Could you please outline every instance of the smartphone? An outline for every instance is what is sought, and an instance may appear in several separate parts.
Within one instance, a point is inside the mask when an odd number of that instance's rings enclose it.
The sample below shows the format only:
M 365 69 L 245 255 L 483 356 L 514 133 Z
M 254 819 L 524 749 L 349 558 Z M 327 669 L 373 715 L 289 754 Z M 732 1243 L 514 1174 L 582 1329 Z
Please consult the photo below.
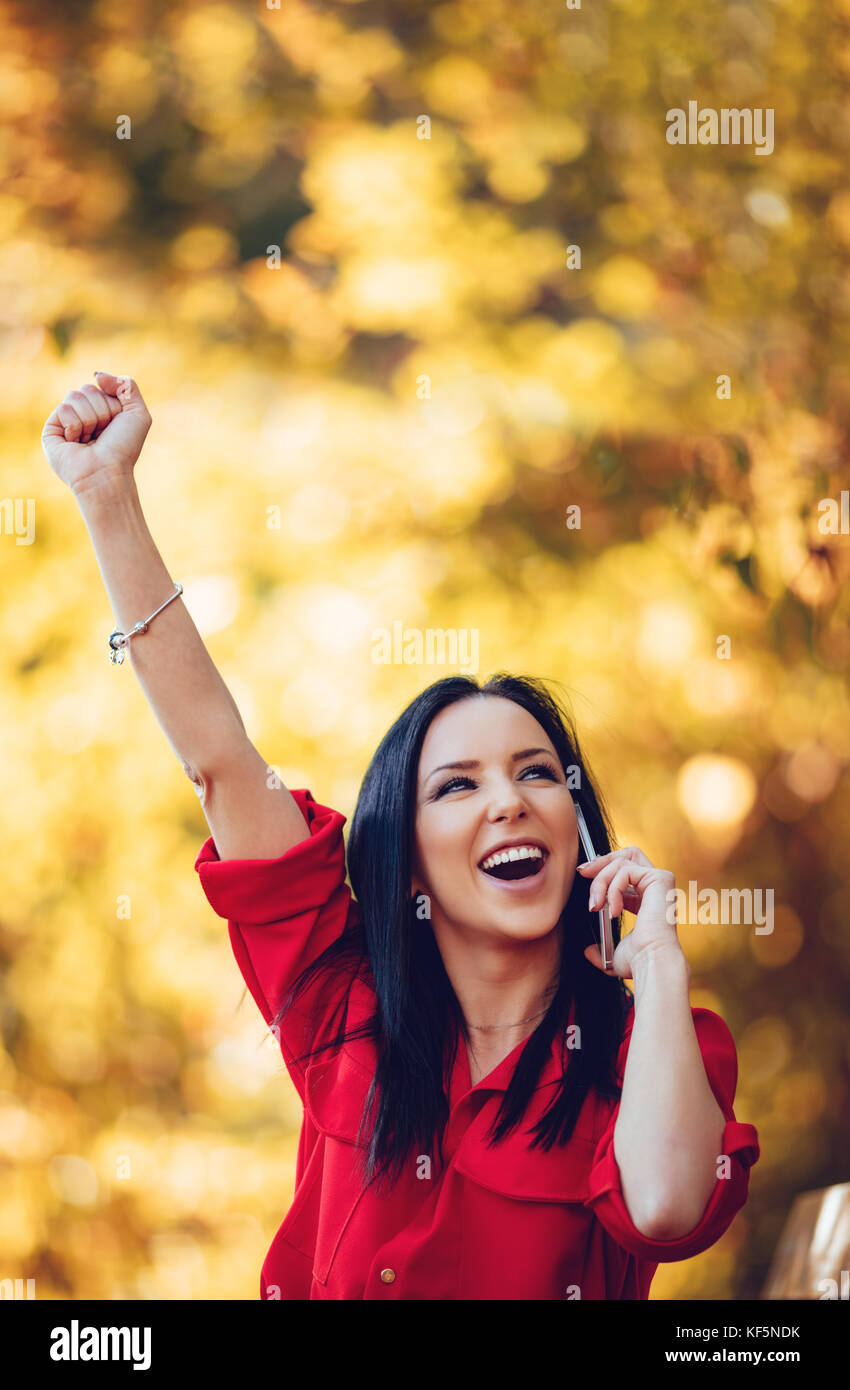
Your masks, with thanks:
M 598 913 L 599 921 L 599 946 L 605 968 L 611 968 L 613 964 L 614 947 L 608 903 L 606 899 Z M 587 826 L 584 815 L 578 803 L 574 802 L 579 834 L 587 861 L 596 858 L 596 853 Z

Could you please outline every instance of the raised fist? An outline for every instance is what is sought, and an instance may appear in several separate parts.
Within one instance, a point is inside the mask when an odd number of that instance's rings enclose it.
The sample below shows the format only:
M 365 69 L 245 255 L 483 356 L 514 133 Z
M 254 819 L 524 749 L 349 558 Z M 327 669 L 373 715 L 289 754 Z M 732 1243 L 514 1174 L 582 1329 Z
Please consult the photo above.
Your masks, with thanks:
M 136 382 L 131 378 L 96 372 L 97 385 L 88 384 L 69 392 L 51 413 L 44 425 L 41 437 L 44 452 L 55 473 L 76 493 L 110 480 L 130 479 L 152 421 Z

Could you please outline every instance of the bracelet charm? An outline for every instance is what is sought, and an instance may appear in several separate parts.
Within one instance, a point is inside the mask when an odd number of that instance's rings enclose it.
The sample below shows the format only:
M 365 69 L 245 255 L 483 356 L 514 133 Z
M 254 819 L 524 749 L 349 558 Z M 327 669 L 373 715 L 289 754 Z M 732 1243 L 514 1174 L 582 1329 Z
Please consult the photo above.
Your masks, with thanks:
M 125 634 L 118 629 L 114 630 L 108 640 L 110 660 L 112 664 L 121 665 L 125 658 L 125 649 L 132 637 L 147 631 L 150 621 L 170 603 L 182 594 L 183 590 L 182 584 L 175 582 L 174 586 L 175 592 L 157 609 L 145 620 L 138 621 L 129 633 Z

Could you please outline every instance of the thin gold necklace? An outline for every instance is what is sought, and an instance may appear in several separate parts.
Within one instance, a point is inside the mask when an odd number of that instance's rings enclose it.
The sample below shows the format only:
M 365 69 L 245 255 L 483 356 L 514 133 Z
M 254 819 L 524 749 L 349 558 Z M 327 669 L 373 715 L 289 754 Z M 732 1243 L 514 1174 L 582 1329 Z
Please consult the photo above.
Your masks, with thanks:
M 490 1031 L 519 1026 L 540 1016 L 546 1012 L 550 1006 L 549 1004 L 535 1014 L 515 1023 L 499 1025 L 476 1025 L 469 1023 L 466 1026 L 480 1030 Z M 545 993 L 550 994 L 557 989 L 557 982 L 547 988 Z
M 469 1023 L 467 1026 L 475 1029 L 488 1031 L 518 1026 L 521 1024 L 540 1016 L 547 1011 L 549 1006 L 547 1006 L 534 1015 L 528 1017 L 515 1023 L 499 1025 L 476 1025 Z

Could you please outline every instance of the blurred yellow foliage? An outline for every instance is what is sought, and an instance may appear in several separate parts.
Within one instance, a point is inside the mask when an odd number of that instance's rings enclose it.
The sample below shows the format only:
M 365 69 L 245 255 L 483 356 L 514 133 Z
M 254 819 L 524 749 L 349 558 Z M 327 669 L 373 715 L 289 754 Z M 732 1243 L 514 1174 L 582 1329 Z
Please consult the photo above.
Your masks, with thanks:
M 378 741 L 405 702 L 447 668 L 382 667 L 371 659 L 371 632 L 395 623 L 477 631 L 482 667 L 540 674 L 566 684 L 622 843 L 637 842 L 681 882 L 775 890 L 775 929 L 682 923 L 695 1001 L 724 1015 L 740 1049 L 739 1117 L 758 1125 L 763 1148 L 747 1207 L 718 1245 L 693 1261 L 660 1267 L 652 1298 L 756 1297 L 777 1225 L 798 1189 L 846 1179 L 806 1137 L 810 1125 L 847 1153 L 847 764 L 850 759 L 848 536 L 823 530 L 819 502 L 847 486 L 850 310 L 846 0 L 762 12 L 627 0 L 578 11 L 496 0 L 372 8 L 174 3 L 156 26 L 147 6 L 90 5 L 85 20 L 0 0 L 5 39 L 0 62 L 0 403 L 6 435 L 0 586 L 3 903 L 0 919 L 0 1275 L 36 1277 L 39 1298 L 256 1298 L 261 1259 L 292 1197 L 300 1105 L 192 870 L 208 826 L 138 687 L 106 661 L 112 618 L 80 515 L 43 460 L 38 433 L 57 400 L 104 368 L 136 377 L 154 418 L 137 477 L 150 526 L 257 744 L 285 781 L 352 816 L 359 780 Z M 729 101 L 777 111 L 775 153 L 665 143 L 665 109 Z

